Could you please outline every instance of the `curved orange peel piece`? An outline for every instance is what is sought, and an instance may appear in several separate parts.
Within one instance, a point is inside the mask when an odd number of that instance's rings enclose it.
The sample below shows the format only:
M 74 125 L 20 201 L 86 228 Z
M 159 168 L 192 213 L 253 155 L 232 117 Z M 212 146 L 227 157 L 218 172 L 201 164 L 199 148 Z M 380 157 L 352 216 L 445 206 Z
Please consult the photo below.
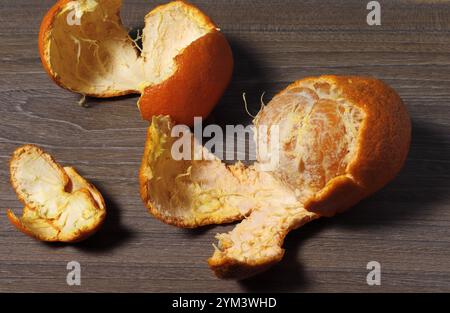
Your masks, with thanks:
M 7 210 L 7 215 L 12 224 L 25 233 L 41 241 L 56 242 L 74 242 L 83 240 L 95 232 L 102 224 L 106 215 L 106 210 L 103 198 L 98 190 L 81 176 L 71 167 L 62 167 L 54 161 L 52 157 L 36 146 L 26 145 L 17 149 L 14 153 L 10 163 L 11 182 L 19 198 L 25 205 L 22 217 L 17 217 L 11 210 Z
M 175 1 L 159 6 L 146 15 L 142 38 L 142 51 L 129 36 L 120 19 L 121 0 L 59 0 L 48 12 L 42 22 L 39 35 L 39 47 L 42 63 L 47 72 L 54 81 L 64 88 L 85 95 L 96 97 L 113 97 L 134 93 L 142 95 L 138 103 L 142 117 L 150 121 L 153 115 L 170 115 L 177 123 L 192 125 L 194 116 L 206 117 L 221 97 L 231 78 L 233 66 L 233 57 L 228 42 L 211 19 L 194 6 L 184 1 Z

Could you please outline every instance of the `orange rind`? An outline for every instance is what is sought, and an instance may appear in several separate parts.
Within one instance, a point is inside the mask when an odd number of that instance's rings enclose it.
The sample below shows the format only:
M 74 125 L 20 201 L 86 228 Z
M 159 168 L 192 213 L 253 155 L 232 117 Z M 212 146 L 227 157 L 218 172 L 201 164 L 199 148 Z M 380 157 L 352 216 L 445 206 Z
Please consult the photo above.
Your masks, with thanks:
M 217 235 L 218 242 L 213 255 L 207 262 L 218 277 L 242 279 L 263 271 L 281 260 L 284 254 L 283 241 L 290 231 L 320 217 L 330 217 L 349 208 L 381 188 L 397 175 L 404 163 L 409 149 L 411 133 L 411 125 L 408 113 L 401 99 L 395 91 L 384 83 L 372 78 L 352 76 L 322 76 L 303 79 L 293 83 L 273 98 L 271 102 L 261 110 L 254 120 L 256 138 L 272 138 L 271 133 L 276 128 L 279 134 L 277 155 L 278 160 L 270 171 L 266 170 L 269 161 L 257 141 L 257 162 L 248 168 L 239 163 L 228 167 L 213 156 L 197 161 L 176 161 L 171 153 L 175 140 L 171 135 L 173 123 L 169 117 L 155 117 L 149 129 L 145 151 L 140 173 L 141 195 L 150 212 L 164 222 L 181 227 L 195 227 L 210 224 L 219 224 L 244 219 L 232 231 Z M 205 155 L 211 154 L 192 138 L 192 146 Z
M 100 228 L 106 216 L 106 210 L 103 198 L 98 190 L 81 176 L 71 167 L 62 167 L 54 161 L 52 157 L 36 146 L 26 145 L 17 149 L 14 153 L 10 163 L 11 182 L 18 197 L 25 206 L 21 217 L 17 217 L 11 210 L 6 211 L 8 218 L 15 227 L 24 233 L 42 241 L 53 242 L 78 242 L 88 237 Z
M 228 42 L 210 18 L 194 6 L 184 1 L 175 1 L 159 6 L 146 15 L 142 38 L 142 48 L 138 48 L 134 41 L 129 36 L 120 19 L 121 0 L 59 0 L 46 14 L 41 25 L 39 36 L 39 51 L 44 68 L 53 80 L 62 87 L 80 94 L 99 98 L 114 97 L 130 94 L 141 94 L 138 104 L 142 117 L 150 121 L 153 115 L 170 115 L 177 123 L 192 125 L 194 117 L 207 117 L 222 95 L 231 78 L 233 66 L 233 57 Z

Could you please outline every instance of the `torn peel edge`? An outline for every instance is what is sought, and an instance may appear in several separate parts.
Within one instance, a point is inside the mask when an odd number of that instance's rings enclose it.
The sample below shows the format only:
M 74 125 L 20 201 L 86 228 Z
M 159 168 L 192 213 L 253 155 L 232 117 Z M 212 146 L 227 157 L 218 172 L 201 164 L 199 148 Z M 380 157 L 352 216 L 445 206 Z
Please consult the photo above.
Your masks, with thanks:
M 208 264 L 210 268 L 218 278 L 223 279 L 229 279 L 244 280 L 267 270 L 273 266 L 281 261 L 284 255 L 284 248 L 282 254 L 267 261 L 261 262 L 248 263 L 236 260 L 228 257 L 224 257 L 219 259 L 214 257 L 208 258 Z
M 78 172 L 74 167 L 63 167 L 64 170 L 70 178 L 71 188 L 72 192 L 76 190 L 87 190 L 97 206 L 98 209 L 106 213 L 106 204 L 104 199 L 102 195 L 99 190 L 82 176 Z
M 29 203 L 26 199 L 28 196 L 26 192 L 19 186 L 18 181 L 14 178 L 19 167 L 16 163 L 20 158 L 30 150 L 33 150 L 38 153 L 39 157 L 42 157 L 54 170 L 58 172 L 59 177 L 61 180 L 61 184 L 65 192 L 69 191 L 71 187 L 71 181 L 69 176 L 65 170 L 52 156 L 41 149 L 37 146 L 33 144 L 27 144 L 20 147 L 14 151 L 12 156 L 9 162 L 10 176 L 10 182 L 19 200 L 25 206 L 33 205 L 33 203 Z
M 106 206 L 101 193 L 72 167 L 63 167 L 56 162 L 53 157 L 37 146 L 30 144 L 17 148 L 14 152 L 10 162 L 11 183 L 19 199 L 24 205 L 22 215 L 18 218 L 11 210 L 7 211 L 8 220 L 20 231 L 38 240 L 50 242 L 78 242 L 88 237 L 98 230 L 103 223 L 106 215 Z
M 89 237 L 98 231 L 103 224 L 106 217 L 106 210 L 97 207 L 97 203 L 93 196 L 88 189 L 80 189 L 73 194 L 83 195 L 87 201 L 91 202 L 92 207 L 96 209 L 95 213 L 86 224 L 78 228 L 70 226 L 66 230 L 66 223 L 62 226 L 57 225 L 62 217 L 66 215 L 65 219 L 70 219 L 70 213 L 66 210 L 60 213 L 62 214 L 54 219 L 50 219 L 39 216 L 37 210 L 29 207 L 30 206 L 25 206 L 21 217 L 16 216 L 11 209 L 7 209 L 7 216 L 10 221 L 18 230 L 31 237 L 38 240 L 48 242 L 55 242 L 74 243 L 82 241 Z
M 14 225 L 18 230 L 32 238 L 40 241 L 54 243 L 58 242 L 67 243 L 75 243 L 80 242 L 86 239 L 96 233 L 100 228 L 104 222 L 106 214 L 103 214 L 103 217 L 100 218 L 100 222 L 94 227 L 90 230 L 85 232 L 80 232 L 71 237 L 66 237 L 62 239 L 58 236 L 61 231 L 49 222 L 45 220 L 40 221 L 47 223 L 48 229 L 52 229 L 54 232 L 54 236 L 46 236 L 41 233 L 37 232 L 33 232 L 29 226 L 27 226 L 23 219 L 16 216 L 11 209 L 7 209 L 7 216 L 12 225 Z M 25 206 L 23 210 L 31 210 Z
M 222 210 L 222 214 L 210 213 L 200 213 L 193 207 L 189 206 L 190 202 L 180 203 L 180 207 L 172 207 L 164 209 L 161 205 L 166 198 L 159 198 L 159 195 L 154 192 L 157 190 L 165 190 L 164 180 L 157 182 L 161 174 L 156 170 L 160 167 L 164 166 L 162 162 L 174 162 L 170 168 L 175 170 L 177 175 L 185 175 L 186 167 L 189 174 L 192 167 L 196 167 L 193 162 L 180 169 L 176 170 L 175 164 L 182 161 L 176 161 L 171 158 L 171 150 L 172 142 L 169 140 L 171 131 L 174 124 L 169 116 L 159 116 L 153 118 L 151 123 L 147 131 L 146 143 L 139 173 L 140 195 L 149 213 L 159 220 L 167 224 L 183 228 L 194 228 L 214 224 L 225 224 L 234 222 L 243 219 L 248 210 L 230 206 L 228 210 Z M 168 188 L 173 189 L 173 195 L 178 194 L 179 188 L 184 188 L 188 186 L 192 186 L 195 182 L 189 181 L 188 185 L 183 185 L 177 186 L 176 179 L 167 184 Z M 222 174 L 233 175 L 229 169 L 221 166 L 223 165 L 217 160 L 209 160 L 207 164 L 221 164 L 220 170 L 226 171 Z M 192 133 L 189 133 L 194 150 L 198 147 Z M 173 210 L 178 208 L 182 210 L 177 214 L 173 214 Z M 205 189 L 206 192 L 211 189 Z M 164 174 L 168 174 L 166 170 Z
M 241 214 L 237 214 L 233 216 L 228 216 L 224 218 L 212 215 L 208 217 L 202 218 L 196 218 L 189 220 L 183 217 L 178 217 L 172 216 L 168 214 L 163 214 L 158 210 L 150 203 L 147 203 L 147 209 L 150 214 L 160 221 L 166 224 L 177 227 L 187 229 L 193 229 L 206 226 L 213 225 L 229 224 L 241 220 L 245 217 Z
M 247 259 L 241 260 L 228 256 L 226 252 L 226 248 L 222 250 L 214 244 L 214 255 L 208 259 L 208 264 L 218 278 L 225 279 L 234 279 L 238 280 L 245 279 L 263 272 L 282 260 L 285 251 L 282 247 L 286 236 L 292 231 L 306 224 L 322 217 L 331 217 L 358 203 L 367 193 L 364 187 L 357 183 L 353 177 L 347 173 L 334 178 L 327 182 L 326 186 L 312 198 L 307 200 L 304 205 L 304 209 L 299 213 L 300 219 L 296 220 L 293 217 L 293 223 L 287 228 L 278 232 L 281 239 L 278 245 L 281 249 L 279 254 L 270 258 L 262 259 Z
M 68 43 L 67 32 L 75 35 L 76 39 L 81 39 L 76 26 L 63 32 L 66 28 L 64 18 L 70 0 L 59 0 L 48 12 L 42 22 L 39 37 L 39 49 L 42 63 L 47 73 L 57 85 L 73 92 L 96 98 L 110 98 L 132 94 L 141 95 L 138 105 L 143 119 L 149 120 L 153 114 L 171 114 L 178 123 L 193 126 L 193 116 L 207 117 L 217 103 L 231 80 L 233 57 L 228 43 L 219 29 L 209 17 L 198 8 L 186 1 L 174 1 L 157 6 L 146 15 L 143 35 L 143 52 L 139 53 L 133 40 L 126 31 L 120 18 L 121 1 L 93 1 L 100 5 L 93 12 L 93 17 L 87 16 L 88 21 L 83 21 L 83 25 L 92 21 L 97 27 L 96 31 L 86 39 L 98 40 L 94 35 L 103 32 L 105 21 L 93 20 L 100 10 L 108 12 L 106 22 L 114 22 L 117 26 L 113 34 L 119 36 L 111 42 L 106 39 L 107 30 L 98 42 L 100 51 L 109 56 L 97 61 L 90 61 L 93 52 L 88 49 L 88 43 L 82 43 L 81 66 L 76 65 L 76 43 Z M 161 16 L 169 19 L 174 14 L 175 23 L 165 22 L 160 32 L 157 19 Z M 124 67 L 117 61 L 123 54 L 127 59 L 130 66 Z M 179 89 L 180 96 L 172 96 L 171 91 Z M 165 48 L 159 53 L 157 47 L 163 43 Z M 67 44 L 56 46 L 57 39 Z M 121 41 L 125 42 L 125 47 L 120 47 Z M 184 22 L 188 26 L 183 30 Z M 94 68 L 88 72 L 86 68 Z
M 301 218 L 297 220 L 294 219 L 293 223 L 287 228 L 278 232 L 280 240 L 277 244 L 280 252 L 270 257 L 254 258 L 250 258 L 241 260 L 228 256 L 226 251 L 228 247 L 222 250 L 213 243 L 214 251 L 215 249 L 213 256 L 208 259 L 208 265 L 217 277 L 221 279 L 227 279 L 242 280 L 256 275 L 267 270 L 282 260 L 284 256 L 285 250 L 283 246 L 286 237 L 291 231 L 301 227 L 302 226 L 321 217 L 320 215 L 304 210 Z
M 9 220 L 18 230 L 27 235 L 35 239 L 42 241 L 53 242 L 57 242 L 57 238 L 53 235 L 49 241 L 49 237 L 45 237 L 38 233 L 33 233 L 30 229 L 29 227 L 25 226 L 21 219 L 16 216 L 11 209 L 7 209 L 7 216 Z M 49 228 L 53 228 L 56 233 L 59 230 L 55 229 L 49 222 L 48 226 Z M 24 211 L 29 209 L 26 207 L 24 207 Z

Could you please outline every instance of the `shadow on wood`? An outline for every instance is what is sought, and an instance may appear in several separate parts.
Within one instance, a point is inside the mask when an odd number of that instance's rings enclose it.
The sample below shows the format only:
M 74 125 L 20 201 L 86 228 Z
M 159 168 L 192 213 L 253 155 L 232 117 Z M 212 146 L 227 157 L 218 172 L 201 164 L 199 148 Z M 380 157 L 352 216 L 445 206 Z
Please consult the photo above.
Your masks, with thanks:
M 413 126 L 410 152 L 404 167 L 398 176 L 384 188 L 372 196 L 364 200 L 346 213 L 336 217 L 337 226 L 356 230 L 360 228 L 377 227 L 380 223 L 387 225 L 406 219 L 421 220 L 421 215 L 433 213 L 439 209 L 438 203 L 444 203 L 443 198 L 447 198 L 450 191 L 450 169 L 447 164 L 450 157 L 450 149 L 448 145 L 448 138 L 442 137 L 442 131 L 436 130 L 436 126 L 422 122 L 415 122 Z M 440 209 L 446 209 L 443 205 Z
M 188 237 L 193 238 L 197 238 L 202 237 L 205 235 L 210 234 L 208 233 L 215 231 L 213 230 L 217 228 L 217 225 L 207 225 L 202 227 L 187 229 L 181 229 L 182 233 Z
M 108 98 L 102 98 L 86 97 L 85 102 L 84 104 L 79 104 L 87 109 L 88 109 L 97 105 L 108 104 L 114 104 L 114 102 L 119 102 L 120 100 L 131 99 L 135 99 L 136 104 L 140 96 L 137 94 L 128 94 L 130 95 L 126 95 Z M 81 97 L 80 100 L 81 102 Z
M 239 124 L 246 125 L 250 124 L 253 118 L 246 113 L 243 97 L 242 97 L 245 92 L 248 105 L 248 110 L 252 115 L 256 115 L 259 111 L 261 106 L 260 99 L 263 92 L 267 91 L 265 97 L 267 103 L 271 97 L 271 91 L 270 79 L 266 76 L 261 63 L 257 58 L 256 51 L 252 51 L 250 47 L 232 36 L 226 35 L 232 49 L 235 62 L 233 76 L 229 86 L 221 100 L 212 113 L 207 122 L 219 124 L 222 128 L 226 125 L 235 125 Z
M 85 252 L 96 254 L 107 252 L 117 248 L 131 240 L 134 236 L 132 232 L 121 224 L 121 209 L 103 189 L 99 188 L 100 191 L 104 197 L 106 203 L 107 215 L 104 223 L 96 234 L 84 241 L 76 244 L 75 247 Z
M 267 271 L 239 282 L 242 287 L 247 291 L 252 292 L 282 292 L 299 291 L 307 289 L 310 283 L 305 270 L 306 264 L 302 264 L 299 260 L 297 256 L 303 244 L 308 240 L 313 238 L 327 223 L 323 220 L 318 220 L 304 226 L 300 229 L 294 231 L 287 236 L 284 244 L 285 254 L 281 262 L 275 265 Z
M 331 220 L 325 219 L 314 222 L 292 232 L 286 239 L 284 247 L 286 251 L 284 259 L 268 271 L 239 283 L 248 291 L 289 291 L 307 288 L 308 280 L 304 270 L 304 266 L 300 263 L 296 256 L 303 242 L 312 237 L 324 227 L 332 223 L 339 227 L 347 228 L 356 231 L 373 227 L 385 226 L 394 223 L 392 227 L 397 227 L 395 223 L 409 218 L 420 219 L 420 214 L 429 210 L 436 210 L 435 203 L 442 202 L 442 198 L 448 196 L 450 189 L 450 168 L 445 164 L 450 158 L 450 149 L 447 144 L 449 138 L 443 138 L 442 132 L 434 130 L 432 125 L 414 123 L 413 128 L 412 141 L 409 156 L 403 169 L 397 178 L 379 192 L 352 208 L 346 213 L 336 216 Z

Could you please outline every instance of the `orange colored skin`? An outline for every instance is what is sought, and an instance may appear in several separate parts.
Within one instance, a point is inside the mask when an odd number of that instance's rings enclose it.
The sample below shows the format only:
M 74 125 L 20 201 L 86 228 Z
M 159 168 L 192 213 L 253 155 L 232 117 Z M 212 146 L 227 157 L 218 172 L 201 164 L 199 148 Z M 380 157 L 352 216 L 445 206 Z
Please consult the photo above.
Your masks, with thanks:
M 143 119 L 150 120 L 153 115 L 170 115 L 176 122 L 192 126 L 195 116 L 206 118 L 222 96 L 231 79 L 234 64 L 231 49 L 224 35 L 215 29 L 194 42 L 174 59 L 178 69 L 170 78 L 157 85 L 145 88 L 138 103 Z M 56 16 L 60 11 L 70 0 L 59 0 L 46 14 L 41 25 L 39 36 L 39 51 L 43 67 L 56 84 L 68 90 L 75 91 L 69 86 L 64 85 L 58 77 L 52 70 L 49 62 L 45 57 L 45 49 L 48 41 L 47 37 Z M 136 93 L 133 89 L 128 91 L 112 92 L 97 94 L 85 94 L 88 96 L 102 98 L 114 97 Z M 200 12 L 200 17 L 208 24 L 215 28 L 217 27 L 208 17 Z M 154 12 L 162 9 L 165 5 L 160 5 L 151 11 Z M 188 6 L 198 9 L 186 1 L 182 1 Z
M 305 208 L 322 216 L 331 216 L 344 211 L 383 187 L 399 173 L 406 159 L 409 149 L 411 138 L 411 122 L 406 107 L 397 93 L 390 87 L 381 81 L 370 77 L 344 76 L 322 76 L 321 78 L 327 80 L 341 88 L 343 97 L 355 104 L 366 114 L 358 139 L 358 146 L 356 155 L 349 165 L 346 174 L 330 180 L 324 188 L 312 198 L 305 203 Z M 313 80 L 318 78 L 309 78 Z
M 192 126 L 194 117 L 207 117 L 221 97 L 231 79 L 233 66 L 233 58 L 231 50 L 224 36 L 219 32 L 212 32 L 199 39 L 186 48 L 175 60 L 178 67 L 177 72 L 171 77 L 159 85 L 147 87 L 144 91 L 139 101 L 140 110 L 143 119 L 150 120 L 153 115 L 169 115 L 178 123 Z

